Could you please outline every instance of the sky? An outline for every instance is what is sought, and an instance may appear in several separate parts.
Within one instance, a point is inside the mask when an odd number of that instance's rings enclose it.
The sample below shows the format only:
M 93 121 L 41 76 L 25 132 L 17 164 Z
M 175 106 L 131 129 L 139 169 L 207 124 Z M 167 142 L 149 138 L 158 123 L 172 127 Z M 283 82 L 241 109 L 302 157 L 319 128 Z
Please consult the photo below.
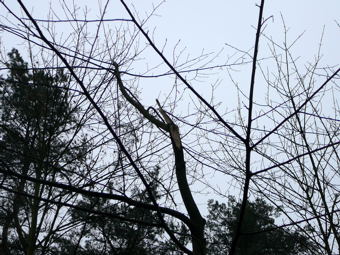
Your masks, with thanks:
M 177 0 L 155 1 L 126 1 L 130 7 L 136 10 L 142 20 L 158 3 L 162 3 L 156 11 L 154 16 L 145 24 L 149 31 L 154 31 L 156 45 L 162 45 L 167 39 L 169 49 L 173 49 L 179 39 L 182 47 L 187 47 L 186 52 L 191 55 L 200 54 L 203 48 L 207 51 L 218 51 L 225 47 L 226 43 L 236 46 L 241 49 L 249 49 L 253 45 L 258 12 L 256 5 L 259 1 L 235 1 L 214 0 L 210 1 L 198 0 L 189 0 L 183 1 Z M 337 63 L 340 56 L 340 51 L 336 48 L 339 42 L 339 27 L 336 22 L 340 23 L 339 13 L 340 9 L 340 1 L 336 0 L 301 0 L 297 1 L 291 0 L 282 1 L 272 0 L 265 3 L 264 17 L 268 19 L 265 32 L 279 40 L 283 40 L 282 33 L 283 29 L 281 15 L 283 16 L 292 38 L 305 31 L 298 50 L 303 55 L 312 55 L 317 46 L 325 25 L 324 48 L 324 55 L 328 62 Z M 50 4 L 56 13 L 61 14 L 62 10 L 58 10 L 59 1 L 48 1 L 37 0 L 33 1 L 23 1 L 37 18 L 46 18 Z M 98 7 L 103 6 L 106 1 L 92 1 L 74 2 L 81 8 L 88 8 L 90 17 L 98 17 Z M 119 1 L 110 1 L 107 18 L 120 16 L 127 17 L 127 13 L 123 10 Z M 1 17 L 7 16 L 7 11 L 1 7 L 0 12 Z M 7 1 L 9 6 L 17 6 L 16 1 Z M 65 0 L 71 5 L 73 1 Z M 11 40 L 10 44 L 18 43 Z
M 177 0 L 155 1 L 126 1 L 130 7 L 134 9 L 140 19 L 144 19 L 154 6 L 160 5 L 145 26 L 154 36 L 155 43 L 161 48 L 166 41 L 167 57 L 171 58 L 172 51 L 177 44 L 177 49 L 184 49 L 184 55 L 197 56 L 203 51 L 216 53 L 223 50 L 221 57 L 217 59 L 216 64 L 224 63 L 226 58 L 236 52 L 226 45 L 231 45 L 243 50 L 249 50 L 253 46 L 258 13 L 256 5 L 260 1 L 236 1 L 214 0 L 210 1 L 198 0 Z M 282 16 L 289 31 L 289 38 L 293 40 L 302 33 L 304 34 L 297 44 L 295 49 L 301 57 L 310 58 L 316 53 L 321 36 L 324 28 L 323 50 L 324 60 L 329 64 L 337 64 L 340 58 L 340 52 L 337 47 L 339 45 L 340 1 L 336 0 L 301 0 L 297 1 L 289 0 L 285 1 L 274 0 L 265 2 L 264 18 L 269 18 L 266 22 L 265 34 L 273 37 L 278 43 L 283 41 L 283 29 Z M 50 5 L 61 18 L 63 12 L 59 7 L 59 1 L 48 1 L 37 0 L 33 1 L 23 1 L 37 18 L 46 18 Z M 105 5 L 106 1 L 75 1 L 65 0 L 71 5 L 73 1 L 83 10 L 89 10 L 89 18 L 98 18 L 98 8 Z M 128 17 L 126 12 L 122 7 L 119 1 L 109 1 L 109 6 L 106 18 L 119 17 Z M 2 40 L 2 44 L 8 48 L 21 44 L 18 40 Z M 4 8 L 0 8 L 1 22 L 8 14 Z M 9 7 L 17 6 L 16 1 L 8 1 Z M 5 39 L 8 35 L 0 31 L 1 35 Z M 260 45 L 262 51 L 267 45 Z
M 156 13 L 160 15 L 150 20 L 150 30 L 155 26 L 158 39 L 158 43 L 162 43 L 162 39 L 167 39 L 172 42 L 172 46 L 180 39 L 183 45 L 186 46 L 191 54 L 199 53 L 202 49 L 218 51 L 228 43 L 243 49 L 247 49 L 253 46 L 255 31 L 253 27 L 257 24 L 258 9 L 256 6 L 257 1 L 224 1 L 220 0 L 206 1 L 198 1 L 188 0 L 184 1 L 176 0 L 167 0 Z M 300 49 L 302 54 L 310 54 L 315 51 L 315 45 L 317 45 L 324 26 L 325 26 L 325 36 L 326 58 L 334 62 L 338 61 L 340 53 L 335 49 L 339 42 L 339 27 L 335 21 L 339 20 L 340 2 L 336 0 L 331 0 L 319 1 L 315 0 L 307 1 L 302 0 L 296 1 L 291 0 L 283 1 L 266 1 L 265 6 L 264 17 L 268 18 L 267 25 L 265 32 L 270 35 L 279 40 L 283 40 L 282 33 L 283 29 L 281 15 L 290 31 L 292 38 L 305 31 L 305 36 L 302 40 Z M 137 10 L 147 8 L 144 1 L 129 1 L 135 5 Z

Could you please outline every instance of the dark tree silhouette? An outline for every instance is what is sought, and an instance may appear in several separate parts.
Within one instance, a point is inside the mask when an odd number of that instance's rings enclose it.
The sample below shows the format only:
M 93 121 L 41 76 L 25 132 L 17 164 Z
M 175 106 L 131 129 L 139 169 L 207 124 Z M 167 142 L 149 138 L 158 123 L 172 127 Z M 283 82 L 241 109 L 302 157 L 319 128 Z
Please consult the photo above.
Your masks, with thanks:
M 48 181 L 64 180 L 71 177 L 74 170 L 81 171 L 81 162 L 84 158 L 83 154 L 86 150 L 86 143 L 68 136 L 79 127 L 76 121 L 77 108 L 71 106 L 69 94 L 67 88 L 68 78 L 60 70 L 53 74 L 44 70 L 36 70 L 30 71 L 17 50 L 13 49 L 9 54 L 9 61 L 6 65 L 9 70 L 8 77 L 0 79 L 0 96 L 1 114 L 0 137 L 0 168 L 25 176 L 29 176 Z M 60 207 L 47 202 L 41 201 L 40 197 L 52 198 L 60 202 L 70 199 L 65 192 L 56 191 L 53 187 L 37 183 L 33 184 L 23 179 L 12 178 L 1 174 L 1 206 L 0 210 L 2 246 L 3 254 L 36 254 L 37 250 L 43 250 L 47 246 L 57 224 L 57 218 L 60 211 Z
M 275 224 L 275 218 L 280 217 L 279 210 L 267 204 L 264 200 L 257 198 L 256 200 L 247 204 L 245 211 L 244 221 L 242 225 L 240 238 L 236 247 L 236 254 L 241 255 L 277 255 L 312 254 L 315 248 L 312 242 L 298 231 L 286 229 L 277 228 Z M 240 212 L 241 203 L 233 197 L 229 197 L 228 205 L 213 200 L 209 200 L 208 205 L 209 213 L 207 221 L 208 250 L 208 254 L 215 255 L 221 254 L 226 254 L 230 248 L 237 226 L 237 222 Z
M 89 213 L 83 210 L 71 210 L 72 221 L 77 223 L 77 227 L 66 236 L 61 237 L 54 239 L 54 245 L 50 250 L 50 254 L 63 255 L 71 254 L 86 255 L 100 255 L 98 254 L 107 255 L 113 254 L 126 255 L 134 254 L 138 255 L 167 254 L 180 254 L 175 246 L 164 237 L 164 230 L 158 227 L 156 213 L 142 208 L 127 206 L 121 203 L 113 203 L 107 199 L 88 197 L 84 196 L 77 204 L 79 208 L 105 212 L 116 217 L 113 218 L 100 216 L 94 213 Z M 147 195 L 147 192 L 135 187 L 131 196 L 137 200 L 150 204 L 151 202 Z M 171 230 L 182 236 L 181 241 L 186 244 L 189 241 L 188 234 L 183 226 L 177 226 L 174 222 L 171 226 Z M 159 199 L 158 186 L 155 182 L 151 187 L 156 198 Z M 153 174 L 153 178 L 157 178 L 158 172 L 157 167 Z

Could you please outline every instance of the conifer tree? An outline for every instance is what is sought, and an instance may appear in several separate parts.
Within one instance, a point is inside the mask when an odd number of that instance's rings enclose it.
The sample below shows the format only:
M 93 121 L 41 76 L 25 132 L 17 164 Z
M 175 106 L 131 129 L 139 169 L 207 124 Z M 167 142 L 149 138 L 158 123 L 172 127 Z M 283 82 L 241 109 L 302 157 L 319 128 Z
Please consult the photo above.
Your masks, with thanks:
M 6 65 L 9 71 L 6 78 L 0 77 L 0 98 L 1 114 L 0 137 L 0 167 L 8 171 L 42 180 L 53 181 L 70 178 L 75 167 L 79 165 L 83 156 L 79 157 L 86 149 L 86 143 L 71 135 L 78 126 L 76 119 L 77 109 L 71 105 L 68 90 L 68 78 L 62 71 L 52 72 L 48 70 L 40 69 L 29 70 L 28 65 L 22 58 L 17 50 L 13 49 L 8 55 L 10 59 Z M 24 254 L 28 255 L 41 254 L 44 247 L 48 245 L 55 230 L 55 226 L 58 222 L 58 215 L 61 211 L 61 207 L 39 198 L 52 199 L 60 202 L 67 198 L 65 193 L 58 191 L 54 188 L 46 185 L 30 182 L 22 178 L 15 178 L 1 175 L 1 206 L 0 210 L 1 236 L 1 246 L 4 254 Z

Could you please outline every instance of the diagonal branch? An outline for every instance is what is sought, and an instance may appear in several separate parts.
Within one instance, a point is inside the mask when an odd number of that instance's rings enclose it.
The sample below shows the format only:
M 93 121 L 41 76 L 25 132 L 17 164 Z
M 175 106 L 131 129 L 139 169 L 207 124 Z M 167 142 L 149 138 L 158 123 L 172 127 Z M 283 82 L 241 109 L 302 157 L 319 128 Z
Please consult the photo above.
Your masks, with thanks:
M 311 96 L 306 99 L 304 103 L 303 103 L 292 113 L 284 119 L 273 129 L 258 141 L 251 147 L 255 147 L 262 142 L 271 135 L 275 132 L 285 123 L 294 116 L 299 113 L 302 108 L 318 94 L 331 80 L 339 74 L 340 70 L 340 68 L 338 68 L 331 76 L 327 78 L 327 79 Z
M 129 103 L 135 107 L 143 116 L 158 127 L 165 131 L 169 131 L 167 125 L 163 122 L 159 120 L 149 113 L 150 112 L 146 109 L 144 107 L 140 102 L 133 98 L 125 87 L 121 78 L 119 67 L 117 63 L 113 62 L 114 68 L 115 66 L 114 73 L 115 77 L 116 77 L 119 88 L 123 95 Z
M 188 82 L 176 69 L 167 59 L 163 54 L 157 47 L 148 35 L 147 33 L 138 22 L 134 16 L 129 8 L 123 0 L 121 0 L 121 2 L 131 18 L 133 22 L 144 36 L 154 50 L 161 58 L 164 62 L 171 70 L 192 92 L 202 103 L 212 111 L 217 118 L 224 126 L 228 128 L 228 130 L 240 140 L 245 143 L 245 139 L 223 119 L 221 115 L 217 112 L 215 108 L 204 99 Z
M 182 221 L 189 226 L 191 223 L 187 216 L 175 210 L 168 208 L 160 206 L 156 207 L 154 205 L 134 200 L 126 196 L 108 193 L 91 191 L 65 184 L 53 181 L 50 181 L 29 176 L 20 174 L 13 171 L 9 168 L 6 162 L 0 159 L 1 164 L 0 173 L 1 173 L 7 176 L 18 178 L 22 180 L 28 181 L 53 187 L 84 195 L 89 196 L 100 198 L 109 199 L 120 201 L 129 204 L 129 205 L 137 207 L 154 211 L 158 210 L 165 214 L 172 216 Z
M 43 201 L 47 203 L 50 203 L 71 208 L 76 210 L 85 212 L 97 215 L 111 218 L 120 220 L 121 221 L 132 222 L 130 223 L 154 227 L 160 227 L 160 225 L 156 223 L 142 221 L 137 219 L 129 218 L 127 218 L 118 214 L 110 213 L 112 212 L 99 211 L 97 210 L 76 205 L 65 202 L 58 201 L 51 199 L 44 198 L 39 196 L 32 195 L 28 193 L 24 192 L 16 191 L 12 189 L 2 186 L 0 186 L 0 189 L 2 189 L 15 194 L 18 195 L 31 198 L 37 200 Z

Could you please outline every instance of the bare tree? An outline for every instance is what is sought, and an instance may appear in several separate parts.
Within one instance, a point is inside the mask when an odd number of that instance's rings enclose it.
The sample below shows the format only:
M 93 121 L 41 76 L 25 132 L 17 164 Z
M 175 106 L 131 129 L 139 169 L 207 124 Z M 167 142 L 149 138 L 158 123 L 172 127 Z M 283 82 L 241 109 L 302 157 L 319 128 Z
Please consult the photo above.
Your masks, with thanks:
M 195 190 L 202 185 L 211 191 L 227 197 L 228 190 L 222 190 L 212 181 L 207 181 L 211 172 L 230 179 L 230 185 L 240 192 L 241 204 L 234 236 L 228 252 L 232 255 L 237 254 L 240 236 L 254 233 L 242 233 L 245 213 L 249 199 L 259 194 L 283 213 L 285 222 L 277 227 L 284 229 L 288 227 L 299 229 L 319 247 L 319 251 L 311 251 L 311 254 L 332 254 L 339 249 L 339 213 L 338 202 L 339 158 L 337 151 L 339 144 L 339 110 L 337 102 L 339 67 L 319 67 L 318 59 L 307 67 L 305 72 L 301 71 L 291 49 L 296 40 L 291 45 L 287 38 L 281 46 L 263 32 L 268 19 L 264 14 L 264 0 L 257 6 L 259 11 L 252 53 L 234 48 L 241 57 L 231 65 L 209 66 L 210 61 L 214 56 L 204 54 L 181 63 L 175 47 L 173 60 L 168 59 L 163 48 L 158 46 L 144 25 L 156 10 L 157 6 L 143 19 L 138 16 L 138 12 L 121 0 L 120 4 L 128 18 L 107 18 L 110 1 L 99 7 L 99 19 L 90 19 L 87 12 L 81 13 L 76 5 L 70 6 L 63 2 L 60 9 L 66 18 L 60 18 L 52 11 L 48 19 L 37 19 L 24 3 L 18 0 L 18 5 L 25 17 L 19 16 L 6 2 L 0 2 L 10 15 L 1 26 L 3 30 L 33 45 L 33 50 L 43 51 L 54 60 L 48 68 L 63 69 L 70 76 L 71 89 L 79 98 L 86 117 L 84 128 L 95 146 L 91 155 L 92 161 L 87 164 L 87 175 L 78 181 L 46 180 L 36 176 L 27 176 L 3 167 L 0 171 L 3 175 L 35 184 L 48 186 L 72 194 L 79 199 L 83 196 L 105 199 L 115 203 L 153 211 L 156 216 L 152 225 L 165 231 L 176 247 L 176 252 L 199 255 L 207 254 L 205 235 L 205 220 L 195 197 Z M 239 106 L 232 117 L 221 107 L 212 90 L 210 100 L 193 85 L 203 73 L 217 67 L 226 69 L 234 82 L 230 67 L 234 65 L 242 66 L 250 63 L 250 86 L 245 90 L 234 83 L 238 92 Z M 138 85 L 150 80 L 163 83 L 162 77 L 172 77 L 171 85 L 165 96 L 156 97 L 152 106 L 148 106 L 138 94 Z M 72 203 L 64 203 L 60 205 L 120 220 L 142 224 L 146 223 L 120 215 L 82 207 Z M 146 71 L 137 73 L 135 69 L 146 53 L 155 54 L 161 61 L 158 65 L 146 67 Z M 266 59 L 260 55 L 260 43 L 266 41 L 271 54 L 269 68 L 273 71 L 267 72 Z M 172 223 L 184 223 L 189 233 L 190 245 L 183 243 L 183 234 L 174 229 Z M 145 189 L 149 202 L 142 201 L 133 195 L 133 188 L 140 185 Z M 60 23 L 68 34 L 65 38 L 59 39 L 55 31 Z M 332 102 L 333 117 L 323 109 L 325 102 Z M 160 198 L 156 196 L 152 187 L 154 182 L 158 183 Z M 54 198 L 41 196 L 40 200 L 45 199 L 52 203 L 59 203 Z M 152 170 L 159 166 L 159 174 L 155 177 Z M 183 113 L 183 106 L 187 107 L 187 113 Z M 268 92 L 263 98 L 263 88 Z
M 331 254 L 339 251 L 338 213 L 339 209 L 337 204 L 338 196 L 339 160 L 338 149 L 339 143 L 338 106 L 335 97 L 337 89 L 336 78 L 333 84 L 318 86 L 317 81 L 323 70 L 327 73 L 337 73 L 337 70 L 331 67 L 325 68 L 320 67 L 322 38 L 320 42 L 320 47 L 314 62 L 307 65 L 304 69 L 300 68 L 289 47 L 287 30 L 283 21 L 285 32 L 285 40 L 282 46 L 271 41 L 271 51 L 277 65 L 277 73 L 279 78 L 266 77 L 267 85 L 281 97 L 283 103 L 278 107 L 268 100 L 268 106 L 272 112 L 271 118 L 275 121 L 275 114 L 283 114 L 287 116 L 294 115 L 287 120 L 283 127 L 276 135 L 272 135 L 271 143 L 278 143 L 276 157 L 270 157 L 262 152 L 273 165 L 270 169 L 265 169 L 258 172 L 260 178 L 256 185 L 261 193 L 263 185 L 270 186 L 267 195 L 278 207 L 282 208 L 288 219 L 294 223 L 295 219 L 288 212 L 293 211 L 298 219 L 305 223 L 298 227 L 312 240 L 320 247 L 320 252 Z M 283 164 L 278 162 L 280 158 L 292 159 Z M 260 180 L 264 175 L 269 180 Z M 286 181 L 282 183 L 276 181 L 282 179 Z M 309 102 L 304 104 L 300 102 Z

